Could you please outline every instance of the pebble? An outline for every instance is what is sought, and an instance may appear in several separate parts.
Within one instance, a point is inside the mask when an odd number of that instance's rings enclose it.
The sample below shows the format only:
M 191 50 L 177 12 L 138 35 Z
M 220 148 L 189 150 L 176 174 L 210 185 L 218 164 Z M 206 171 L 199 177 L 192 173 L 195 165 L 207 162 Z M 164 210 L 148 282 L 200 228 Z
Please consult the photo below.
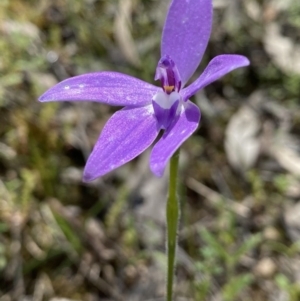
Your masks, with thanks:
M 263 235 L 266 240 L 270 240 L 275 241 L 280 239 L 280 232 L 274 227 L 270 226 L 270 227 L 265 228 L 263 232 Z
M 270 258 L 262 258 L 257 264 L 254 269 L 254 272 L 257 276 L 265 278 L 269 278 L 273 276 L 275 273 L 277 269 L 277 267 L 274 261 Z

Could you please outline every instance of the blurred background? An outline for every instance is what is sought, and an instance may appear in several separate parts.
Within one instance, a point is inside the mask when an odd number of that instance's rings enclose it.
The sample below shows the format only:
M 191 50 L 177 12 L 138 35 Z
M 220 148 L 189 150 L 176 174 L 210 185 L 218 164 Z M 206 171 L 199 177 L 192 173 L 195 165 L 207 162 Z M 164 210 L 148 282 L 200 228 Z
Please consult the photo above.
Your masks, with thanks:
M 116 301 L 163 300 L 165 285 L 165 203 L 167 178 L 157 179 L 149 172 L 147 152 L 132 162 L 89 184 L 81 183 L 82 171 L 86 160 L 106 121 L 117 108 L 91 103 L 39 103 L 37 99 L 44 91 L 65 78 L 92 71 L 111 70 L 123 72 L 153 83 L 155 68 L 160 56 L 160 38 L 169 0 L 0 0 L 0 301 L 21 300 L 43 301 L 96 300 Z M 204 59 L 193 78 L 198 76 L 210 59 L 217 55 L 227 53 L 243 54 L 251 60 L 251 66 L 234 71 L 195 96 L 193 100 L 202 110 L 202 120 L 199 129 L 184 145 L 181 152 L 181 222 L 179 237 L 177 279 L 175 288 L 176 300 L 242 301 L 295 301 L 300 300 L 300 137 L 300 2 L 291 0 L 216 0 L 212 35 Z

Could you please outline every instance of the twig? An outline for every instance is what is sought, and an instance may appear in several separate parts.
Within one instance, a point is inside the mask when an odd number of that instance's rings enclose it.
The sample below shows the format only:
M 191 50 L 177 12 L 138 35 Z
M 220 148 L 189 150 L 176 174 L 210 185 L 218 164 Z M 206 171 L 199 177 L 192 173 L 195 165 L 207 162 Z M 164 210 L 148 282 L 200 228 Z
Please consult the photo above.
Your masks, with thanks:
M 243 217 L 248 217 L 250 212 L 250 210 L 248 207 L 238 203 L 216 192 L 198 181 L 193 178 L 188 178 L 187 181 L 187 185 L 188 187 L 202 196 L 206 198 L 212 203 L 215 205 L 219 204 L 223 200 L 230 205 L 232 210 L 238 215 L 242 216 Z

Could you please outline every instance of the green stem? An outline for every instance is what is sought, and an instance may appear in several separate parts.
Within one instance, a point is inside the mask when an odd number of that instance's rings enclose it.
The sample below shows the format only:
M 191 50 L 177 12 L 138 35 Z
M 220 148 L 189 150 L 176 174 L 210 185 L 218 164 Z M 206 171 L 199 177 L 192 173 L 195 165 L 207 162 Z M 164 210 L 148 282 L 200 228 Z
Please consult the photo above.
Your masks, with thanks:
M 169 191 L 167 203 L 166 207 L 167 229 L 167 253 L 168 259 L 167 282 L 167 301 L 172 301 L 173 284 L 174 276 L 175 259 L 176 255 L 177 237 L 177 233 L 179 217 L 180 216 L 179 203 L 177 197 L 177 177 L 178 169 L 179 153 L 179 149 L 173 156 L 170 161 L 170 174 Z

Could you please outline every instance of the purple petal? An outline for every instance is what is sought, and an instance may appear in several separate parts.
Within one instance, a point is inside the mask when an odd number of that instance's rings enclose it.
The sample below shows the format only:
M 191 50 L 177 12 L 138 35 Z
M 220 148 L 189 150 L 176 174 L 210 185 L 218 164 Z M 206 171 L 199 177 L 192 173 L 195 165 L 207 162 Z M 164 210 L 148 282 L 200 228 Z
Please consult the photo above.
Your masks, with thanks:
M 164 134 L 160 140 L 155 144 L 151 153 L 150 162 L 150 166 L 151 170 L 156 176 L 161 177 L 170 158 L 186 139 L 197 129 L 200 119 L 200 111 L 198 107 L 194 104 L 189 101 L 183 104 L 184 106 L 178 119 Z
M 245 57 L 240 55 L 220 55 L 212 59 L 204 71 L 197 80 L 187 87 L 183 89 L 180 93 L 185 101 L 195 94 L 201 89 L 225 75 L 235 69 L 246 66 L 250 64 L 249 60 Z
M 116 112 L 107 122 L 89 158 L 85 167 L 83 180 L 87 182 L 103 175 L 133 159 L 149 147 L 158 135 L 157 123 L 153 111 L 152 105 L 134 108 L 124 108 Z
M 65 80 L 59 83 L 44 93 L 39 99 L 41 101 L 94 101 L 112 105 L 123 106 L 139 106 L 151 103 L 152 98 L 155 93 L 161 89 L 159 88 L 136 78 L 123 74 L 115 72 L 98 72 L 94 73 L 90 73 L 73 77 Z
M 212 25 L 212 0 L 173 0 L 169 9 L 162 35 L 161 52 L 161 56 L 169 55 L 175 63 L 179 71 L 183 84 L 184 85 L 196 70 L 201 60 L 209 39 Z

